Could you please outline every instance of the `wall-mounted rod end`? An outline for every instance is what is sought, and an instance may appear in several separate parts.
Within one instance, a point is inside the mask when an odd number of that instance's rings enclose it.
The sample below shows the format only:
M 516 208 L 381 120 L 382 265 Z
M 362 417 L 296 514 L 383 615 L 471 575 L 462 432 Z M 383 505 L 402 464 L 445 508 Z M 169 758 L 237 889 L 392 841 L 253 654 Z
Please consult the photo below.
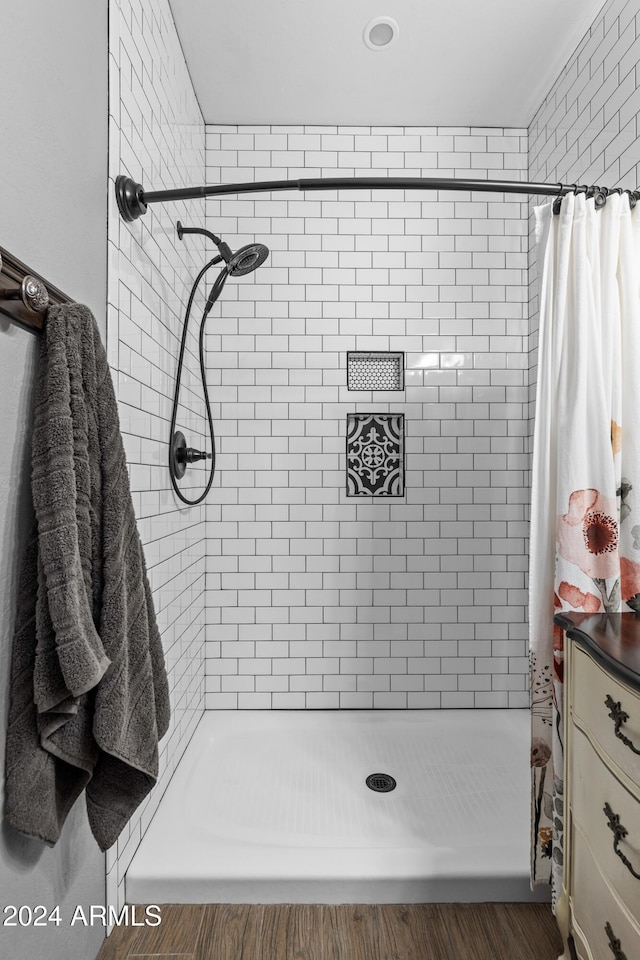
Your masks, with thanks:
M 120 213 L 123 219 L 128 222 L 132 222 L 146 213 L 147 209 L 147 205 L 144 199 L 144 191 L 142 185 L 137 183 L 130 178 L 120 174 L 116 179 L 115 184 L 116 199 Z
M 29 274 L 25 274 L 19 287 L 11 289 L 0 291 L 0 301 L 21 300 L 24 306 L 30 311 L 36 314 L 43 314 L 49 306 L 49 293 L 45 283 L 40 279 Z M 0 254 L 0 271 L 2 270 L 3 264 L 2 256 Z

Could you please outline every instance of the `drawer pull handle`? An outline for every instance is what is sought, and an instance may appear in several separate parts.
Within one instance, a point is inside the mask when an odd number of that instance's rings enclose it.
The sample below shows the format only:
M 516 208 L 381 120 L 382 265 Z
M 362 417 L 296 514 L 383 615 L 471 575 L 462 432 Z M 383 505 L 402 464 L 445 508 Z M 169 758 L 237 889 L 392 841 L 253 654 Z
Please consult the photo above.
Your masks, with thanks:
M 622 708 L 620 701 L 615 702 L 609 694 L 605 700 L 605 705 L 609 711 L 609 715 L 615 724 L 615 736 L 619 739 L 636 754 L 640 756 L 640 749 L 636 748 L 631 740 L 620 729 L 623 724 L 628 720 L 629 716 Z
M 628 835 L 628 831 L 620 822 L 620 816 L 614 812 L 608 803 L 605 803 L 603 810 L 608 820 L 608 825 L 614 835 L 614 840 L 613 847 L 614 851 L 634 877 L 640 880 L 640 873 L 637 873 L 628 859 L 618 848 L 619 843 Z
M 607 922 L 605 925 L 605 931 L 609 940 L 609 947 L 614 955 L 615 960 L 627 960 L 626 956 L 621 948 L 621 942 L 619 938 L 615 937 L 611 924 Z

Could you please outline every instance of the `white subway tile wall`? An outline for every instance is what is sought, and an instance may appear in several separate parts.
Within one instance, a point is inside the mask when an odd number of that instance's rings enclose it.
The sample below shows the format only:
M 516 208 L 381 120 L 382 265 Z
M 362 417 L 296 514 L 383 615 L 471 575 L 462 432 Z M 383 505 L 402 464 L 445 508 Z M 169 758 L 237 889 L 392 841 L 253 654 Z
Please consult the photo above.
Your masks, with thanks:
M 204 207 L 202 201 L 150 207 L 145 217 L 130 225 L 121 221 L 114 199 L 114 178 L 121 172 L 156 188 L 187 185 L 203 181 L 205 162 L 204 126 L 166 0 L 111 0 L 109 7 L 109 244 L 107 349 L 117 394 L 133 499 L 167 663 L 173 713 L 170 730 L 160 745 L 160 782 L 107 854 L 107 890 L 109 903 L 123 906 L 125 872 L 204 708 L 205 572 L 206 528 L 204 507 L 182 508 L 170 488 L 166 463 L 170 415 L 182 317 L 191 281 L 203 259 L 202 243 L 178 241 L 175 231 L 175 220 L 204 227 Z M 190 336 L 179 426 L 194 444 L 202 440 L 202 401 L 195 376 L 197 341 Z M 198 486 L 194 469 L 193 488 L 186 493 L 193 498 Z
M 635 189 L 640 186 L 640 143 L 637 117 L 640 111 L 640 10 L 637 0 L 609 0 L 584 36 L 535 115 L 529 127 L 529 179 Z M 533 427 L 537 357 L 538 295 L 532 216 L 530 222 L 530 300 L 531 334 L 530 344 L 531 434 Z
M 207 326 L 208 376 L 217 424 L 219 475 L 207 507 L 207 708 L 419 708 L 527 706 L 526 594 L 527 416 L 527 202 L 513 195 L 342 190 L 338 192 L 257 194 L 207 200 L 207 226 L 236 246 L 259 239 L 270 247 L 270 259 L 256 273 L 229 283 Z M 230 126 L 206 126 L 207 183 L 296 178 L 371 175 L 527 179 L 526 129 Z M 355 412 L 400 413 L 405 415 L 406 495 L 399 499 L 346 497 L 346 414 Z M 347 391 L 347 351 L 405 351 L 407 367 L 404 392 Z

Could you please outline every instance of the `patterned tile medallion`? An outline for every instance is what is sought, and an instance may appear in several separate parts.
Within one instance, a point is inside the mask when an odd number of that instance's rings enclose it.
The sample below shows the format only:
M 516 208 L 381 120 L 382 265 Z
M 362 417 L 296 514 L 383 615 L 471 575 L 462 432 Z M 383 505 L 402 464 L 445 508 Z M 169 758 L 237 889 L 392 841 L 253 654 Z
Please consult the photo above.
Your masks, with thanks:
M 404 496 L 404 414 L 347 414 L 347 496 Z

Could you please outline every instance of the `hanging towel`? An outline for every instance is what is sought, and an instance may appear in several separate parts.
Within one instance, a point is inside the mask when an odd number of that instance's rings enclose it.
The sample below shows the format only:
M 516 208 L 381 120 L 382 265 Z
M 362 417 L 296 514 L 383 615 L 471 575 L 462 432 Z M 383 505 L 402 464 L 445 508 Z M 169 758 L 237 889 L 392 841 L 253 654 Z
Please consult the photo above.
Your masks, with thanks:
M 112 845 L 130 817 L 158 779 L 158 742 L 168 729 L 170 710 L 165 664 L 132 503 L 113 384 L 95 319 L 87 307 L 74 304 L 50 307 L 45 321 L 36 397 L 32 453 L 32 490 L 35 515 L 20 577 L 11 673 L 11 694 L 7 736 L 5 817 L 20 831 L 54 845 L 73 804 L 84 788 L 90 827 L 102 851 Z

